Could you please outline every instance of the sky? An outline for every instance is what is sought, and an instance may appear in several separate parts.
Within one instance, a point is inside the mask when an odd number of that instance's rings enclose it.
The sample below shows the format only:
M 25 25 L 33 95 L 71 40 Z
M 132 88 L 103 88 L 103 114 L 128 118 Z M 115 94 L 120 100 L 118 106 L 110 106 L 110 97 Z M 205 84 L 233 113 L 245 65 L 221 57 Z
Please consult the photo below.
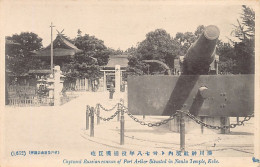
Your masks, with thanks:
M 39 35 L 43 40 L 43 47 L 47 46 L 51 41 L 51 35 L 50 25 L 52 21 L 55 26 L 53 32 L 54 39 L 57 33 L 56 29 L 61 32 L 64 28 L 64 34 L 71 38 L 77 37 L 77 30 L 80 29 L 83 35 L 86 34 L 93 35 L 99 39 L 103 40 L 106 46 L 115 49 L 119 48 L 124 50 L 132 46 L 136 46 L 138 42 L 140 42 L 145 39 L 145 35 L 149 32 L 159 28 L 165 29 L 173 38 L 179 32 L 194 32 L 199 25 L 203 25 L 207 26 L 212 24 L 218 26 L 220 30 L 220 39 L 226 42 L 233 28 L 232 24 L 237 24 L 237 20 L 242 12 L 242 5 L 221 5 L 213 3 L 201 3 L 193 4 L 189 3 L 183 4 L 164 1 L 135 1 L 131 2 L 121 1 L 106 1 L 101 3 L 101 1 L 75 1 L 22 1 L 14 2 L 14 1 L 2 3 L 2 18 L 5 36 L 9 36 L 16 33 L 27 32 L 33 32 Z

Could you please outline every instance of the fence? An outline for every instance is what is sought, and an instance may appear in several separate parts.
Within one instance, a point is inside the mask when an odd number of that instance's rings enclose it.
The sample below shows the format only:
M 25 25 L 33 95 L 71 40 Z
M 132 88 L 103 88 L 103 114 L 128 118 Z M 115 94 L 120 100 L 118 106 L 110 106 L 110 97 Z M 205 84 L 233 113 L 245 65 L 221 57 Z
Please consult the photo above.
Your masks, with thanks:
M 7 90 L 8 94 L 9 97 L 20 96 L 31 96 L 36 94 L 36 87 L 32 86 L 8 86 Z
M 66 90 L 79 91 L 89 91 L 91 89 L 91 85 L 89 84 L 89 80 L 85 78 L 86 79 L 77 79 L 76 81 L 72 82 L 64 82 L 64 88 L 66 88 Z
M 7 90 L 8 94 L 8 105 L 13 106 L 25 107 L 26 106 L 44 106 L 53 105 L 54 100 L 51 98 L 45 96 L 41 97 L 37 95 L 37 91 L 36 87 L 32 86 L 8 86 Z
M 120 145 L 124 145 L 124 123 L 125 121 L 124 116 L 125 114 L 129 116 L 132 120 L 142 125 L 150 127 L 159 126 L 166 124 L 171 120 L 178 116 L 180 119 L 179 125 L 180 127 L 180 147 L 181 151 L 185 151 L 185 122 L 184 117 L 186 116 L 198 124 L 204 127 L 217 130 L 224 129 L 234 128 L 238 126 L 244 125 L 244 122 L 248 121 L 254 116 L 253 114 L 246 117 L 242 120 L 241 121 L 237 120 L 237 123 L 228 125 L 218 126 L 211 125 L 204 122 L 199 118 L 193 115 L 188 111 L 184 111 L 178 110 L 168 118 L 158 122 L 146 122 L 139 119 L 130 113 L 127 107 L 124 106 L 124 102 L 121 98 L 120 103 L 118 103 L 110 109 L 108 109 L 104 108 L 101 104 L 97 104 L 95 108 L 88 105 L 86 107 L 86 130 L 90 130 L 90 137 L 94 137 L 94 119 L 96 114 L 97 121 L 97 125 L 101 124 L 100 123 L 100 120 L 105 121 L 109 121 L 113 119 L 117 116 L 118 122 L 120 116 Z M 105 111 L 110 112 L 116 109 L 116 113 L 115 111 L 110 117 L 105 118 L 100 116 L 100 109 L 104 110 Z
M 8 105 L 13 106 L 25 107 L 28 106 L 46 106 L 53 105 L 54 102 L 53 98 L 39 98 L 35 96 L 30 96 L 32 97 L 12 97 L 8 98 Z
M 104 84 L 102 79 L 98 80 L 92 80 L 88 79 L 84 78 L 86 79 L 76 79 L 76 81 L 65 81 L 64 84 L 64 88 L 65 90 L 74 91 L 94 91 L 92 92 L 100 91 L 104 91 Z
M 47 96 L 49 94 L 45 95 L 40 95 L 36 93 L 36 88 L 31 86 L 10 86 L 12 87 L 8 87 L 8 94 L 7 101 L 8 101 L 7 105 L 12 106 L 19 107 L 38 106 L 52 106 L 54 103 L 54 99 Z M 78 95 L 73 92 L 66 92 L 65 94 L 64 92 L 60 99 L 61 103 L 61 105 L 66 103 L 78 97 Z

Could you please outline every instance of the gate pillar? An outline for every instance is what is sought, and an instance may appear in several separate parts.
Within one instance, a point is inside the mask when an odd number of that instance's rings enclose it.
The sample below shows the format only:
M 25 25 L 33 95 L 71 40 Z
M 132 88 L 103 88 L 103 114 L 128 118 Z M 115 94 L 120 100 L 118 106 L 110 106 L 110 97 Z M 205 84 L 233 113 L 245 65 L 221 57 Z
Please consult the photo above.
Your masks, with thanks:
M 119 93 L 120 91 L 120 86 L 121 82 L 119 81 L 121 81 L 121 77 L 120 73 L 121 73 L 120 69 L 120 65 L 116 65 L 115 68 L 115 93 Z

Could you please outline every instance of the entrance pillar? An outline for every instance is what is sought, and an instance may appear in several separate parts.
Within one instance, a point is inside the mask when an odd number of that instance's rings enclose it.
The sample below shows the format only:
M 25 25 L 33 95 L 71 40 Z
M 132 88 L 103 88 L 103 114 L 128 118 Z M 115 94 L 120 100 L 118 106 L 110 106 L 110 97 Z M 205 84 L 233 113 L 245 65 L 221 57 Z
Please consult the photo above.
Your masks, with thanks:
M 104 79 L 103 83 L 104 81 L 103 85 L 104 91 L 107 91 L 106 78 L 106 72 L 104 70 Z
M 55 106 L 59 106 L 61 104 L 60 97 L 61 99 L 61 94 L 60 94 L 62 90 L 63 85 L 62 84 L 60 79 L 61 75 L 61 73 L 60 66 L 55 66 L 54 69 L 54 104 Z
M 121 79 L 121 75 L 120 72 L 121 74 L 120 69 L 120 65 L 116 65 L 115 68 L 115 92 L 118 93 L 120 92 L 120 88 L 121 82 L 120 83 Z

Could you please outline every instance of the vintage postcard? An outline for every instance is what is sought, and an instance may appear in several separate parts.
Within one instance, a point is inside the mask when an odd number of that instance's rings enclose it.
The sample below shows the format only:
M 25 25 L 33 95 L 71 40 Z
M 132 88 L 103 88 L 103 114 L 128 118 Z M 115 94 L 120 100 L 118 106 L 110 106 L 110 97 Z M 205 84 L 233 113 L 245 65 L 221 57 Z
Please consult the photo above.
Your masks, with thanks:
M 259 91 L 259 7 L 260 1 L 178 1 L 116 1 L 40 0 L 11 1 L 4 0 L 0 2 L 1 67 L 1 102 L 0 167 L 80 166 L 84 167 L 101 166 L 139 166 L 210 166 L 214 167 L 237 166 L 260 166 L 260 146 Z

